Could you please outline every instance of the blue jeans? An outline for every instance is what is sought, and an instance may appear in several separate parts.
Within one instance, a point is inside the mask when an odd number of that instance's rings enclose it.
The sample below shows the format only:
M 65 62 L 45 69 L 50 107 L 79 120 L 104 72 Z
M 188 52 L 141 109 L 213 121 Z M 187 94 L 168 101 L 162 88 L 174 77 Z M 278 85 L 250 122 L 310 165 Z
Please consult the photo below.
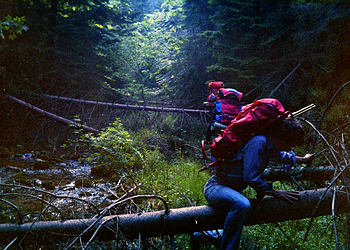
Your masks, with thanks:
M 247 213 L 251 206 L 249 200 L 239 192 L 223 184 L 218 180 L 216 176 L 212 176 L 208 181 L 204 189 L 204 195 L 210 205 L 228 211 L 224 224 L 223 232 L 223 236 L 220 245 L 220 249 L 238 249 L 239 245 L 241 232 L 243 228 L 244 223 Z

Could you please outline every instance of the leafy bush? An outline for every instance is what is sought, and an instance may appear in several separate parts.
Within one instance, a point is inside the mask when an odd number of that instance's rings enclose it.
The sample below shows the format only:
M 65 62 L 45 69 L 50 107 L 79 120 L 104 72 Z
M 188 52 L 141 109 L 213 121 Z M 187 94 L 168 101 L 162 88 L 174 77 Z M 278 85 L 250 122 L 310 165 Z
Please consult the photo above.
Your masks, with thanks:
M 24 16 L 20 17 L 13 17 L 9 15 L 4 18 L 5 19 L 0 19 L 0 36 L 3 40 L 7 36 L 10 40 L 14 40 L 18 35 L 22 34 L 22 31 L 28 31 L 28 26 L 24 25 L 25 21 L 25 17 Z
M 125 130 L 119 118 L 117 118 L 112 124 L 112 126 L 105 128 L 102 132 L 97 135 L 87 134 L 82 136 L 82 142 L 89 145 L 91 148 L 92 153 L 85 154 L 85 158 L 90 162 L 92 162 L 100 166 L 103 164 L 107 169 L 111 170 L 115 173 L 117 173 L 124 169 L 129 169 L 138 168 L 142 166 L 142 159 L 143 157 L 138 149 L 137 145 L 131 137 L 127 130 Z

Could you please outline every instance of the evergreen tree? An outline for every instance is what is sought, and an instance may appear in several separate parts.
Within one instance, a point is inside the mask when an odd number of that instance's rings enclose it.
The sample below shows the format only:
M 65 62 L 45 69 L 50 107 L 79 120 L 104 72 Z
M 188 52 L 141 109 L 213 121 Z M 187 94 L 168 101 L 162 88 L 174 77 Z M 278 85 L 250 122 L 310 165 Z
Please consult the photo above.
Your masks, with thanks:
M 176 77 L 171 80 L 170 85 L 175 89 L 174 93 L 178 96 L 192 102 L 188 104 L 197 105 L 202 103 L 207 93 L 207 87 L 204 83 L 214 80 L 212 74 L 207 72 L 206 68 L 214 61 L 210 50 L 212 43 L 204 34 L 209 30 L 213 29 L 213 25 L 210 19 L 212 12 L 208 7 L 209 7 L 206 0 L 187 0 L 184 4 L 184 13 L 185 17 L 181 33 L 184 38 L 184 42 L 181 47 L 181 51 L 177 56 L 177 61 L 172 70 L 173 73 Z
M 108 55 L 111 49 L 116 50 L 121 37 L 128 33 L 130 24 L 135 15 L 129 1 L 105 0 L 93 1 L 71 0 L 38 0 L 30 1 L 18 0 L 7 3 L 1 3 L 1 5 L 11 5 L 14 16 L 25 16 L 29 31 L 14 41 L 9 41 L 5 39 L 0 42 L 2 47 L 0 59 L 0 65 L 5 70 L 1 80 L 10 94 L 19 90 L 58 94 L 74 95 L 89 95 L 85 90 L 90 90 L 93 96 L 93 90 L 98 91 L 103 85 L 118 82 L 118 79 L 112 77 L 116 64 Z
M 124 87 L 118 90 L 116 85 L 116 90 L 123 93 L 126 99 L 137 101 L 147 101 L 157 97 L 158 100 L 165 100 L 169 101 L 169 91 L 168 86 L 174 76 L 170 70 L 173 66 L 175 62 L 175 58 L 179 51 L 183 38 L 178 34 L 182 23 L 182 2 L 177 0 L 165 1 L 161 6 L 153 5 L 154 9 L 149 9 L 150 13 L 146 13 L 143 19 L 133 24 L 134 29 L 129 36 L 124 37 L 120 45 L 120 50 L 115 52 L 114 58 L 120 62 L 120 69 L 114 73 L 125 82 Z
M 269 84 L 277 77 L 269 74 L 272 72 L 278 72 L 280 78 L 286 63 L 290 69 L 296 62 L 291 62 L 285 58 L 286 54 L 282 49 L 274 50 L 273 48 L 274 44 L 285 37 L 288 30 L 288 26 L 293 17 L 289 11 L 290 5 L 290 1 L 258 1 L 254 0 L 248 1 L 225 1 L 213 0 L 209 2 L 212 8 L 215 12 L 211 19 L 215 24 L 215 28 L 211 33 L 210 39 L 214 39 L 213 55 L 216 59 L 216 63 L 209 66 L 208 70 L 224 81 L 246 93 L 260 85 L 260 89 L 255 94 L 264 92 L 265 88 L 271 90 L 272 86 Z

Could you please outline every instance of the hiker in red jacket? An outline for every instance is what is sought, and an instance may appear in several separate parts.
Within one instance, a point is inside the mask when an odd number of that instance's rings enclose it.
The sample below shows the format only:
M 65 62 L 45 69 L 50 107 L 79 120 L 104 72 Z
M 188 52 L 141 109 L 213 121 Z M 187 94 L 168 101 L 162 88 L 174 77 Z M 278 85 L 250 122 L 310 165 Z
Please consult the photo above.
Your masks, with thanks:
M 274 158 L 283 163 L 289 164 L 309 162 L 313 156 L 309 153 L 303 157 L 296 156 L 291 150 L 292 147 L 302 145 L 304 141 L 304 132 L 300 123 L 291 116 L 282 120 L 278 120 L 266 130 L 253 137 L 240 148 L 233 157 L 224 163 L 208 181 L 204 188 L 204 195 L 208 202 L 211 206 L 227 210 L 228 212 L 224 223 L 223 234 L 220 245 L 220 249 L 237 249 L 239 245 L 241 231 L 243 227 L 246 215 L 250 207 L 250 201 L 240 193 L 249 185 L 257 192 L 257 197 L 263 198 L 266 194 L 291 203 L 298 200 L 299 193 L 295 191 L 280 191 L 272 189 L 272 184 L 266 183 L 262 178 L 262 174 L 270 159 Z
M 214 124 L 216 123 L 221 124 L 225 126 L 229 125 L 231 121 L 235 118 L 240 111 L 242 106 L 240 102 L 242 101 L 243 94 L 235 89 L 231 88 L 224 88 L 224 82 L 210 82 L 208 86 L 210 90 L 210 92 L 205 103 L 209 110 L 210 117 L 207 129 L 206 136 L 206 140 L 209 144 L 212 140 L 212 138 L 215 134 L 214 129 L 215 131 Z

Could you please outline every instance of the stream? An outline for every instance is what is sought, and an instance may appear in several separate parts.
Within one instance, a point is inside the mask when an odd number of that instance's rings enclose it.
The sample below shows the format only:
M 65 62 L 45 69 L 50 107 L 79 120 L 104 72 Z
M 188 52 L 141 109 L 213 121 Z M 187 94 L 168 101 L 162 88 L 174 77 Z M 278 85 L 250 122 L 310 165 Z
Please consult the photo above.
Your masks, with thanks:
M 70 160 L 63 162 L 56 162 L 46 161 L 36 158 L 35 153 L 25 153 L 11 156 L 6 159 L 6 164 L 2 163 L 0 169 L 0 183 L 13 184 L 19 184 L 27 186 L 33 186 L 36 188 L 43 189 L 53 193 L 59 196 L 67 196 L 85 199 L 95 204 L 100 204 L 103 202 L 110 202 L 111 191 L 114 187 L 114 184 L 104 180 L 91 177 L 91 165 L 87 163 L 76 160 Z M 0 194 L 2 194 L 4 190 L 0 190 Z

